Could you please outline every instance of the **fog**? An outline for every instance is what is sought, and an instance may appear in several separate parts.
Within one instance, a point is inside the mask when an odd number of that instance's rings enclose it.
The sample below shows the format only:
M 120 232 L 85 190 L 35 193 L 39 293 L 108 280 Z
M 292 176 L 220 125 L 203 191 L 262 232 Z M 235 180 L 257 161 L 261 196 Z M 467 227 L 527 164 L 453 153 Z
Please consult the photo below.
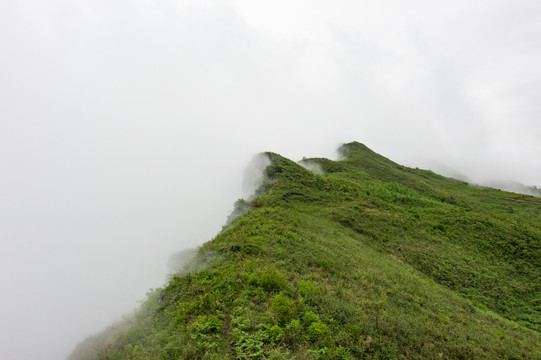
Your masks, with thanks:
M 312 156 L 336 158 L 338 144 L 355 140 L 402 164 L 426 168 L 438 163 L 477 182 L 512 181 L 541 186 L 541 84 L 541 2 L 501 0 L 472 2 L 394 1 L 264 1 L 83 0 L 8 0 L 0 5 L 0 279 L 0 359 L 62 359 L 81 341 L 136 307 L 148 289 L 161 286 L 166 278 L 170 256 L 208 241 L 221 229 L 238 198 L 248 196 L 242 182 L 246 168 L 256 152 L 272 151 L 296 160 Z

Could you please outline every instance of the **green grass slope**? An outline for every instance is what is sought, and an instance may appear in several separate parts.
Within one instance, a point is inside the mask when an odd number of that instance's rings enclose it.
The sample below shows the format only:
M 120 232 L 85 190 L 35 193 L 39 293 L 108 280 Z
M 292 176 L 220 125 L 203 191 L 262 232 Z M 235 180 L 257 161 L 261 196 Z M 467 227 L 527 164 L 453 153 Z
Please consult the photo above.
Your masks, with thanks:
M 119 332 L 93 348 L 93 358 L 101 359 L 541 359 L 541 199 L 473 186 L 426 171 L 401 166 L 375 153 L 362 144 L 352 143 L 340 147 L 344 160 L 304 159 L 304 166 L 319 169 L 316 173 L 276 154 L 266 153 L 272 162 L 266 169 L 267 179 L 259 190 L 259 196 L 250 202 L 240 201 L 238 205 L 252 209 L 234 220 L 214 239 L 201 247 L 196 257 L 182 275 L 174 276 L 164 288 L 153 291 L 132 321 L 135 325 Z

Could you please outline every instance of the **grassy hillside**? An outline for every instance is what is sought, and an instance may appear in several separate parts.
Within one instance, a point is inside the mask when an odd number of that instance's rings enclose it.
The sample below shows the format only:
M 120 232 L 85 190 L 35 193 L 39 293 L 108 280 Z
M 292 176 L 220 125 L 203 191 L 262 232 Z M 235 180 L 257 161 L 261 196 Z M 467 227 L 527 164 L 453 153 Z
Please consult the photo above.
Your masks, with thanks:
M 300 165 L 273 153 L 266 153 L 272 163 L 266 169 L 267 179 L 254 200 L 237 202 L 238 208 L 249 211 L 233 220 L 215 239 L 203 245 L 184 273 L 173 277 L 165 287 L 152 292 L 132 321 L 135 325 L 109 336 L 92 350 L 96 359 L 541 359 L 541 199 L 474 186 L 427 171 L 403 167 L 373 152 L 362 144 L 352 143 L 340 147 L 344 160 L 306 159 Z M 83 343 L 70 359 L 75 359 L 85 351 Z

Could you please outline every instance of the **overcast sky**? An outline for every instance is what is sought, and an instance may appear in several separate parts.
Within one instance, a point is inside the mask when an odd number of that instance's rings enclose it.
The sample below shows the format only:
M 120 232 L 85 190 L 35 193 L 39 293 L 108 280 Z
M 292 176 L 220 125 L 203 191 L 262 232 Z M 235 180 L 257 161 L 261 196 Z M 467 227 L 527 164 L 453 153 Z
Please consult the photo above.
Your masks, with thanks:
M 452 168 L 476 181 L 513 180 L 541 187 L 541 2 L 536 0 L 444 1 L 297 1 L 49 0 L 6 0 L 0 4 L 0 224 L 0 359 L 60 359 L 68 355 L 77 343 L 137 306 L 147 290 L 163 285 L 169 255 L 209 240 L 219 231 L 236 199 L 246 195 L 242 186 L 244 170 L 254 153 L 272 150 L 296 160 L 306 156 L 334 157 L 338 144 L 356 140 L 399 163 L 411 166 Z

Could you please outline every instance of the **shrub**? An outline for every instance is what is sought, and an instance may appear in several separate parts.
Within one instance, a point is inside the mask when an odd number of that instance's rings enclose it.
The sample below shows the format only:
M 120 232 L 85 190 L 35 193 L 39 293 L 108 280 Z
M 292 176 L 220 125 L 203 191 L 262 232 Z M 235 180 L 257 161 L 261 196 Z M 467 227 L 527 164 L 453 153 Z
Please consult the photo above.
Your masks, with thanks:
M 320 321 L 319 316 L 313 312 L 309 311 L 310 312 L 306 312 L 303 317 L 303 323 L 305 327 L 309 327 L 312 323 Z
M 176 359 L 180 357 L 182 355 L 183 349 L 175 343 L 169 343 L 164 346 L 162 350 L 162 354 L 161 354 L 163 359 Z
M 352 324 L 345 324 L 344 327 L 345 330 L 350 334 L 352 338 L 357 339 L 361 336 L 362 331 L 360 327 L 358 325 Z
M 277 291 L 284 289 L 287 284 L 287 280 L 285 276 L 274 267 L 266 267 L 261 274 L 258 279 L 257 284 L 261 287 L 270 292 Z
M 261 330 L 251 333 L 246 332 L 236 328 L 233 331 L 233 336 L 235 340 L 235 351 L 238 358 L 243 359 L 257 359 L 265 357 L 264 345 L 264 341 L 266 338 L 266 334 Z
M 299 283 L 298 288 L 299 294 L 302 296 L 308 296 L 314 294 L 318 292 L 318 290 L 314 284 L 313 286 L 313 283 L 309 281 L 301 280 Z
M 283 334 L 283 330 L 280 326 L 276 325 L 274 325 L 269 328 L 266 331 L 268 338 L 268 339 L 271 343 L 275 343 L 279 342 L 282 338 Z
M 347 360 L 353 359 L 353 357 L 350 349 L 339 346 L 341 347 L 337 347 L 333 352 L 333 358 Z
M 215 316 L 207 317 L 203 316 L 199 316 L 195 322 L 193 324 L 195 328 L 199 332 L 205 334 L 214 333 L 220 330 L 222 325 L 222 322 Z
M 298 338 L 300 338 L 301 337 L 302 329 L 300 321 L 296 319 L 294 319 L 287 325 L 286 330 L 284 336 L 284 340 L 290 344 L 297 342 Z
M 289 322 L 295 310 L 295 302 L 286 296 L 282 294 L 278 294 L 271 299 L 271 308 L 274 314 L 276 321 L 280 326 L 284 326 L 288 322 Z
M 320 321 L 315 321 L 308 327 L 307 331 L 308 339 L 311 341 L 318 341 L 323 339 L 328 335 L 329 331 L 329 330 L 326 324 L 325 324 Z

